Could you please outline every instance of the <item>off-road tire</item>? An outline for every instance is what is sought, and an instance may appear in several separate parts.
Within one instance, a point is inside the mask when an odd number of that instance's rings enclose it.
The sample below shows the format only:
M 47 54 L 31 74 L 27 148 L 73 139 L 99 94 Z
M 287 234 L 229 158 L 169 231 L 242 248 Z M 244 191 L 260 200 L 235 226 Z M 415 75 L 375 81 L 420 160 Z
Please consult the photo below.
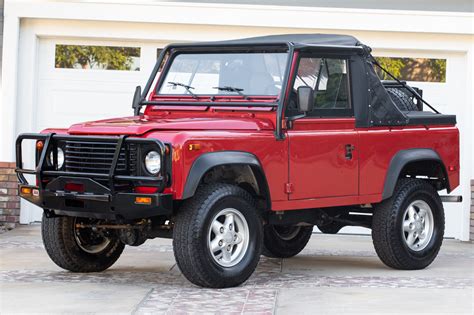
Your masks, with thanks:
M 396 187 L 393 196 L 376 205 L 373 216 L 372 231 L 372 237 L 374 246 L 377 253 L 382 262 L 388 266 L 395 269 L 410 270 L 422 269 L 431 264 L 436 257 L 442 244 L 443 239 L 445 222 L 443 206 L 440 198 L 437 192 L 433 186 L 427 182 L 419 179 L 401 179 Z M 434 222 L 433 236 L 427 246 L 422 251 L 414 251 L 409 248 L 404 239 L 402 233 L 403 216 L 408 205 L 415 200 L 421 200 L 427 203 L 430 207 L 433 214 Z
M 255 201 L 249 193 L 241 188 L 233 185 L 220 183 L 201 186 L 194 196 L 182 204 L 176 217 L 173 233 L 173 250 L 178 267 L 186 278 L 195 285 L 212 288 L 222 288 L 238 286 L 247 280 L 254 271 L 258 263 L 261 254 L 263 238 L 263 225 L 261 216 L 257 209 Z M 249 228 L 249 241 L 248 248 L 243 257 L 234 267 L 224 267 L 218 264 L 211 255 L 208 245 L 208 230 L 214 216 L 220 211 L 227 208 L 232 208 L 238 210 L 244 216 Z
M 43 214 L 42 223 L 42 237 L 45 248 L 49 256 L 55 264 L 64 269 L 74 272 L 98 272 L 106 270 L 115 263 L 123 251 L 125 245 L 117 238 L 110 238 L 110 242 L 104 250 L 96 254 L 89 253 L 80 248 L 74 236 L 74 227 L 75 217 L 48 217 Z
M 402 111 L 419 111 L 417 105 L 413 102 L 412 98 L 399 89 L 395 88 L 388 88 L 386 89 L 390 97 L 397 107 Z
M 283 239 L 275 228 L 279 227 L 271 225 L 266 225 L 264 228 L 264 238 L 263 255 L 268 257 L 275 258 L 287 258 L 295 256 L 303 250 L 309 241 L 311 237 L 313 229 L 313 226 L 303 226 L 299 227 L 299 232 L 290 239 Z

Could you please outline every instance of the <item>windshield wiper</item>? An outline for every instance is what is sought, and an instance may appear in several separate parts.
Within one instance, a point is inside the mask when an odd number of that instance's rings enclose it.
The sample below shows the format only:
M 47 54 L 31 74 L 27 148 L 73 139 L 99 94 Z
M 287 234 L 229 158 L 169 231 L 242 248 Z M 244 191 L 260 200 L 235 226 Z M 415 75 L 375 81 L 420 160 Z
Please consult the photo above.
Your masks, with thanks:
M 248 96 L 241 92 L 245 89 L 234 87 L 229 86 L 225 86 L 223 87 L 213 87 L 213 89 L 216 89 L 220 91 L 235 92 L 242 96 L 246 99 L 248 99 Z
M 175 86 L 173 87 L 180 86 L 186 89 L 187 92 L 192 95 L 193 98 L 197 98 L 197 95 L 192 92 L 191 89 L 194 89 L 194 87 L 178 82 L 174 82 L 170 81 L 166 83 Z

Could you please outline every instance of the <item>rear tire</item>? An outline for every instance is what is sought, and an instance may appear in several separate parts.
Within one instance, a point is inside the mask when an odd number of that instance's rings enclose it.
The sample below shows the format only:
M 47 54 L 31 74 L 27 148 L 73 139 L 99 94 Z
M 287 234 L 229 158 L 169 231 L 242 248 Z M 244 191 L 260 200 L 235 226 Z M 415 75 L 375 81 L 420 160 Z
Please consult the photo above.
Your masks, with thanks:
M 186 201 L 181 207 L 176 218 L 173 233 L 173 248 L 176 261 L 179 268 L 185 277 L 191 282 L 202 287 L 217 288 L 223 288 L 237 286 L 246 281 L 254 271 L 259 261 L 262 248 L 263 233 L 262 229 L 263 223 L 252 196 L 244 190 L 236 186 L 227 184 L 214 184 L 200 187 L 194 197 Z
M 373 216 L 372 231 L 373 244 L 379 257 L 387 266 L 397 269 L 410 270 L 423 269 L 432 263 L 439 251 L 443 240 L 445 219 L 442 202 L 435 188 L 427 182 L 419 179 L 401 179 L 398 184 L 392 197 L 382 202 L 376 206 Z
M 64 269 L 74 272 L 98 272 L 106 270 L 115 263 L 123 251 L 125 245 L 113 233 L 104 237 L 88 228 L 75 229 L 76 220 L 87 221 L 88 219 L 77 218 L 73 217 L 48 217 L 43 214 L 42 225 L 42 237 L 45 248 L 49 256 L 55 264 Z
M 313 229 L 313 226 L 290 226 L 266 225 L 264 228 L 264 244 L 263 255 L 273 258 L 287 258 L 292 257 L 300 253 L 305 248 L 311 237 Z

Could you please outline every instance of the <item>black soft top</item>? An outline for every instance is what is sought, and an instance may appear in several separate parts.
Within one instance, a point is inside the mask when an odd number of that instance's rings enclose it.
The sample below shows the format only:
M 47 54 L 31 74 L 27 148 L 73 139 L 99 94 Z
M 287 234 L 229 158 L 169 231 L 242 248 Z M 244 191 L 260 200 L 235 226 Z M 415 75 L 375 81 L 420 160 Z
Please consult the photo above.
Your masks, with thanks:
M 240 45 L 271 44 L 297 44 L 306 45 L 339 46 L 360 46 L 362 45 L 358 39 L 349 35 L 327 34 L 283 34 L 281 35 L 272 35 L 255 37 L 231 40 L 202 43 L 199 44 L 210 45 Z
M 357 56 L 351 59 L 351 70 L 353 78 L 352 84 L 355 91 L 353 99 L 356 122 L 356 127 L 386 126 L 416 124 L 424 124 L 436 118 L 438 123 L 455 123 L 455 118 L 445 115 L 433 114 L 424 112 L 423 114 L 402 112 L 395 104 L 377 75 L 374 67 L 377 63 L 371 54 L 371 49 L 356 38 L 349 35 L 327 34 L 282 34 L 221 41 L 172 44 L 168 45 L 161 54 L 154 71 L 152 78 L 156 75 L 166 53 L 175 49 L 181 49 L 189 51 L 200 50 L 246 47 L 261 47 L 268 46 L 284 48 L 292 50 L 318 49 L 340 50 L 356 52 Z M 149 90 L 153 81 L 150 78 L 145 91 Z M 280 106 L 278 123 L 280 121 L 282 105 Z M 284 98 L 279 100 L 283 103 Z M 282 126 L 277 126 L 278 130 Z

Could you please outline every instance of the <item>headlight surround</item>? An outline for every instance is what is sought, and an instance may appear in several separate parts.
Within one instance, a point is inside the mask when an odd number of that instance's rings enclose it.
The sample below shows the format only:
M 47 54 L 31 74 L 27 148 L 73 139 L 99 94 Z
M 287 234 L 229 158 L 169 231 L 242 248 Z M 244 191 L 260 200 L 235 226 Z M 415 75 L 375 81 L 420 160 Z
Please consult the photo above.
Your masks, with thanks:
M 63 148 L 62 150 L 59 146 L 57 149 L 57 169 L 61 169 L 63 167 L 65 158 Z M 50 164 L 53 165 L 54 165 L 54 153 L 53 150 L 50 154 L 49 159 Z
M 151 174 L 154 175 L 158 174 L 161 169 L 161 157 L 159 153 L 155 151 L 151 151 L 146 154 L 144 162 L 146 170 Z

